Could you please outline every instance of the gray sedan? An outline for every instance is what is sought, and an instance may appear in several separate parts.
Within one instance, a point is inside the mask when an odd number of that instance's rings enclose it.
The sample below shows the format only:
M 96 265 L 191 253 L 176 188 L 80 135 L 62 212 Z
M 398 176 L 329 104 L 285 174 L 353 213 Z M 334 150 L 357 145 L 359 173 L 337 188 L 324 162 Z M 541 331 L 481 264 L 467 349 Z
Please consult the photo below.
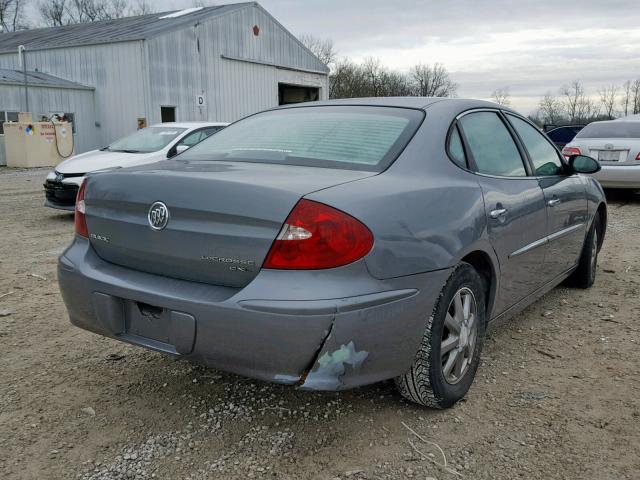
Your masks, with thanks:
M 607 222 L 606 201 L 599 183 L 582 173 L 596 173 L 600 164 L 587 156 L 573 156 L 567 160 L 537 128 L 515 112 L 488 102 L 458 99 L 390 98 L 345 100 L 303 104 L 266 111 L 241 120 L 168 162 L 92 174 L 81 186 L 77 201 L 74 242 L 59 259 L 59 283 L 72 324 L 99 334 L 242 375 L 311 390 L 341 390 L 393 378 L 403 396 L 418 403 L 441 409 L 452 405 L 466 394 L 475 377 L 486 329 L 515 314 L 562 281 L 584 288 L 592 285 Z

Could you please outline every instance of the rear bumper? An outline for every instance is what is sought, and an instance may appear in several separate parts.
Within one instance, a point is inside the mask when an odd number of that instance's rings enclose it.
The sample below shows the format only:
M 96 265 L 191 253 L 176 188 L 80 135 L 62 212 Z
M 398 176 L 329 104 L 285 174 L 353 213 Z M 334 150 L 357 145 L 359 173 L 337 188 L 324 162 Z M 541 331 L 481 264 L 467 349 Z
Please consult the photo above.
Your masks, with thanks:
M 108 263 L 99 258 L 87 240 L 78 237 L 59 259 L 58 274 L 60 288 L 72 323 L 87 330 L 116 339 L 198 362 L 223 370 L 258 379 L 296 385 L 310 390 L 340 390 L 392 378 L 406 371 L 412 363 L 423 333 L 426 321 L 449 274 L 446 270 L 383 281 L 372 279 L 363 261 L 341 268 L 316 272 L 293 272 L 262 270 L 251 283 L 242 289 L 189 282 L 140 272 Z M 149 315 L 146 306 L 152 309 L 157 315 Z
M 593 175 L 600 183 L 605 188 L 640 188 L 640 161 L 637 165 L 631 165 L 627 166 L 623 165 L 615 166 L 603 165 L 600 171 Z

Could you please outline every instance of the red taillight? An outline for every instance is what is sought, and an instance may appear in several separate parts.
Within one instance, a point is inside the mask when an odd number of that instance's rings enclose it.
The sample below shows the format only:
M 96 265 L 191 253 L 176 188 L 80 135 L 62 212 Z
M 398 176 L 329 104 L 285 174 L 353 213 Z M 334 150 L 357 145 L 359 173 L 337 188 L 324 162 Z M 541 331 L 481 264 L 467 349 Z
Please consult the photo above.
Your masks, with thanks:
M 567 157 L 569 157 L 573 155 L 581 155 L 581 151 L 579 148 L 575 147 L 564 147 L 562 150 L 562 154 Z
M 274 242 L 263 264 L 263 268 L 276 269 L 320 269 L 333 268 L 351 263 L 365 256 L 373 247 L 373 235 L 365 225 L 348 214 L 318 202 L 302 199 L 298 203 L 288 217 L 280 233 Z
M 636 161 L 640 161 L 640 152 L 639 152 L 636 157 L 635 159 Z
M 88 237 L 88 231 L 85 214 L 86 210 L 84 197 L 85 193 L 85 188 L 87 181 L 85 178 L 80 186 L 77 194 L 75 208 L 75 217 L 74 221 L 75 225 L 75 232 L 79 235 L 84 237 Z

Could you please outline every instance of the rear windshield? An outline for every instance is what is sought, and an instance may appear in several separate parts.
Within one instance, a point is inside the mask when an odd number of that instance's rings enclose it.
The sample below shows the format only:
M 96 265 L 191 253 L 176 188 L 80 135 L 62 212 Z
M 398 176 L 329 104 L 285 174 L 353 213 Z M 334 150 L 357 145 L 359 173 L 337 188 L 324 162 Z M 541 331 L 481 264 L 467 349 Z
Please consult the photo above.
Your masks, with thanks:
M 576 138 L 640 138 L 640 122 L 632 122 L 610 121 L 612 122 L 592 123 L 583 128 L 577 135 Z
M 196 145 L 180 156 L 179 160 L 196 161 L 214 161 L 219 160 L 284 164 L 380 171 L 387 167 L 396 158 L 415 132 L 424 116 L 423 111 L 400 108 L 355 106 L 320 106 L 290 108 L 264 112 L 239 121 Z

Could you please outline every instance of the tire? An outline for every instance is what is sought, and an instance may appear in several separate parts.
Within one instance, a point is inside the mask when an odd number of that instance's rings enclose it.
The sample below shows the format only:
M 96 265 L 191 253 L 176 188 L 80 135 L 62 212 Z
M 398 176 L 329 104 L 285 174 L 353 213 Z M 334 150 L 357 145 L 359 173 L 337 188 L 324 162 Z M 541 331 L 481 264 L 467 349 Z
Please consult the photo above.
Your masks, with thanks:
M 600 215 L 596 214 L 585 240 L 577 268 L 570 276 L 567 281 L 568 285 L 575 287 L 584 289 L 589 288 L 593 285 L 596 277 L 598 252 L 599 250 L 599 239 L 601 236 Z
M 402 396 L 411 401 L 432 408 L 449 408 L 464 397 L 473 382 L 478 366 L 483 343 L 486 323 L 485 292 L 483 280 L 476 270 L 468 263 L 461 263 L 455 269 L 447 281 L 440 295 L 432 314 L 428 319 L 421 343 L 413 364 L 406 373 L 395 379 L 396 386 Z M 457 312 L 462 310 L 464 318 L 464 306 L 461 310 L 456 305 L 466 305 L 467 301 L 471 302 L 469 312 L 475 307 L 474 321 L 463 323 L 457 335 L 452 325 L 460 325 Z M 456 361 L 447 375 L 445 368 L 449 366 L 455 352 L 463 356 L 461 369 Z M 442 356 L 442 348 L 454 345 L 456 335 L 459 343 Z M 475 337 L 472 350 L 469 346 Z M 460 294 L 460 304 L 455 301 Z M 460 342 L 468 345 L 463 347 Z

